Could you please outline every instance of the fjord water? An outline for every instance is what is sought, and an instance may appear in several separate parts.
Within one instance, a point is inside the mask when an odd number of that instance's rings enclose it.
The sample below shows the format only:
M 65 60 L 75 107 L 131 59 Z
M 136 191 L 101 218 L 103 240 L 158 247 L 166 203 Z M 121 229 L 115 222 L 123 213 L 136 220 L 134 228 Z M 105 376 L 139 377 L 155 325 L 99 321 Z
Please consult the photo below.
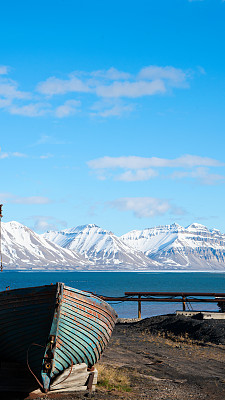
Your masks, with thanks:
M 3 271 L 0 275 L 0 291 L 4 291 L 8 285 L 12 289 L 44 285 L 59 282 L 63 282 L 67 285 L 78 289 L 95 293 L 98 295 L 115 296 L 123 296 L 125 291 L 169 291 L 216 292 L 225 293 L 225 273 L 202 273 L 195 272 L 191 273 L 187 272 L 183 273 L 169 272 L 72 272 L 33 272 Z M 142 318 L 168 313 L 172 313 L 183 308 L 181 303 L 158 303 L 151 302 L 147 303 L 142 303 Z M 110 303 L 117 312 L 119 317 L 137 318 L 137 302 L 124 302 L 122 303 Z M 218 310 L 216 303 L 205 304 L 201 303 L 197 304 L 192 303 L 192 307 L 196 310 Z

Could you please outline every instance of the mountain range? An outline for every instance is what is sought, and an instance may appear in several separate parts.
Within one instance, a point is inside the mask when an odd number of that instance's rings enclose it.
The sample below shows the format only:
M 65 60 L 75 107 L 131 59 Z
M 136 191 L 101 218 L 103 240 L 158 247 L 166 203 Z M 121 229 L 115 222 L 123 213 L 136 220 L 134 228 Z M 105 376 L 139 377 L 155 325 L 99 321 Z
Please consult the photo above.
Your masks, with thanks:
M 3 264 L 6 269 L 43 270 L 76 270 L 131 271 L 175 270 L 186 271 L 211 271 L 216 270 L 225 271 L 225 235 L 216 229 L 209 229 L 203 225 L 194 223 L 185 228 L 177 224 L 167 225 L 139 230 L 132 230 L 119 238 L 111 232 L 103 229 L 94 224 L 83 225 L 59 231 L 48 231 L 40 236 L 27 227 L 15 221 L 2 224 L 2 246 Z
M 2 223 L 1 237 L 3 266 L 9 269 L 21 269 L 19 270 L 41 269 L 45 270 L 52 269 L 56 270 L 67 269 L 77 269 L 82 266 L 85 265 L 89 266 L 91 263 L 83 256 L 75 252 L 60 247 L 48 240 L 37 234 L 27 227 L 15 221 L 6 223 Z

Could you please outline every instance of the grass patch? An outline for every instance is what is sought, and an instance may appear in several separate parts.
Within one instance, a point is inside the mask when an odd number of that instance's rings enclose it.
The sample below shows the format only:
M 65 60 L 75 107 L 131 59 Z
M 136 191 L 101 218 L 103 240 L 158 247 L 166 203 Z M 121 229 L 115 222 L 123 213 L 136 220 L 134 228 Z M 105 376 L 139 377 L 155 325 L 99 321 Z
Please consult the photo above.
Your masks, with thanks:
M 143 338 L 142 340 L 151 342 L 160 341 L 171 346 L 177 347 L 177 344 L 182 344 L 192 346 L 204 346 L 204 347 L 208 344 L 201 340 L 197 340 L 190 338 L 189 334 L 186 332 L 177 335 L 172 332 L 168 331 L 166 332 L 162 332 L 152 333 L 146 330 L 141 334 Z
M 130 380 L 126 373 L 122 370 L 119 368 L 115 368 L 108 366 L 99 364 L 98 366 L 97 364 L 98 376 L 98 386 L 106 388 L 108 390 L 115 390 L 123 392 L 130 392 L 131 390 L 130 384 Z

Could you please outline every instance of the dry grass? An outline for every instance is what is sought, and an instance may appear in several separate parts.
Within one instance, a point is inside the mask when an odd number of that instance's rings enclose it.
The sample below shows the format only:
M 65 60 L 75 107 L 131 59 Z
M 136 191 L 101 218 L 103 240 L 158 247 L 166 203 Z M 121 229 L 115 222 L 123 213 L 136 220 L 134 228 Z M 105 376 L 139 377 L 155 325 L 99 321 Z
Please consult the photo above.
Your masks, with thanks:
M 214 360 L 218 361 L 225 362 L 225 345 L 218 345 L 210 343 L 206 343 L 202 341 L 198 340 L 191 339 L 187 332 L 183 335 L 176 335 L 170 332 L 158 332 L 156 335 L 146 331 L 141 333 L 140 340 L 146 342 L 153 343 L 157 346 L 161 346 L 165 345 L 171 348 L 182 350 L 187 356 L 188 358 L 190 353 L 192 358 L 199 358 L 197 357 L 205 358 L 209 360 Z M 193 351 L 192 353 L 189 351 Z
M 178 347 L 177 346 L 177 344 L 186 344 L 190 346 L 205 346 L 207 345 L 203 341 L 191 339 L 188 334 L 188 333 L 177 335 L 171 332 L 159 332 L 156 334 L 151 334 L 151 333 L 147 331 L 148 332 L 142 332 L 142 336 L 144 341 L 146 340 L 150 342 L 154 342 L 157 340 L 162 341 L 170 346 Z
M 131 390 L 130 384 L 130 380 L 127 374 L 120 368 L 115 368 L 110 366 L 99 364 L 95 367 L 97 367 L 98 373 L 98 386 L 104 387 L 108 390 L 115 390 L 123 392 L 130 392 Z

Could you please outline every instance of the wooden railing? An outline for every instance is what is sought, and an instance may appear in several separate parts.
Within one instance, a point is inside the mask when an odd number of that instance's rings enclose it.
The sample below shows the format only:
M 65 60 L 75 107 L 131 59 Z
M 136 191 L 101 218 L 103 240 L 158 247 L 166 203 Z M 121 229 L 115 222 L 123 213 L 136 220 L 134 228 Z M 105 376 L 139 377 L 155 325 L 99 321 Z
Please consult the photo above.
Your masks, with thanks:
M 225 293 L 215 293 L 185 292 L 125 292 L 125 295 L 120 297 L 100 296 L 103 300 L 111 302 L 122 302 L 131 301 L 138 302 L 138 318 L 141 318 L 141 302 L 173 302 L 182 303 L 183 307 L 183 311 L 186 311 L 186 303 L 217 303 L 220 311 L 225 312 Z

